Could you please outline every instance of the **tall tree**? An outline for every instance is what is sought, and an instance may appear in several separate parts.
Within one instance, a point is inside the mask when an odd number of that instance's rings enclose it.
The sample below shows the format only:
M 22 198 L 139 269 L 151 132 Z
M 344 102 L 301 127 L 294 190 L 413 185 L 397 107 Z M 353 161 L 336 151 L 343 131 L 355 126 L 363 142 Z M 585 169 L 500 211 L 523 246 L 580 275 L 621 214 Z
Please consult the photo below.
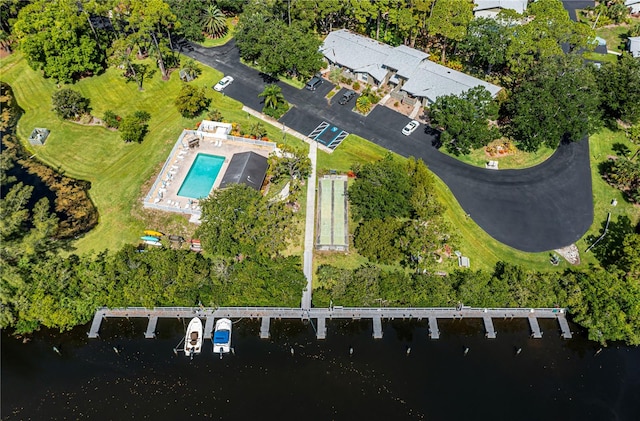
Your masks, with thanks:
M 459 43 L 458 48 L 466 55 L 468 63 L 479 68 L 484 69 L 487 74 L 494 70 L 499 70 L 506 64 L 506 59 L 505 52 L 507 48 L 509 39 L 509 27 L 500 20 L 496 19 L 480 17 L 472 20 L 469 24 L 465 38 Z
M 506 108 L 510 116 L 509 130 L 512 136 L 523 150 L 535 152 L 543 143 L 555 149 L 562 139 L 577 141 L 598 129 L 601 125 L 600 102 L 596 80 L 589 64 L 585 64 L 580 56 L 568 55 L 561 57 L 555 57 L 537 65 L 531 70 L 525 82 L 515 89 Z
M 471 0 L 436 0 L 429 19 L 429 33 L 439 37 L 442 45 L 441 61 L 446 63 L 446 52 L 447 46 L 462 41 L 466 35 L 467 28 L 473 17 L 473 9 L 474 5 Z
M 86 16 L 80 13 L 77 2 L 72 0 L 62 0 L 55 2 L 51 2 L 44 0 L 37 0 L 21 9 L 13 28 L 13 32 L 31 67 L 43 71 L 46 77 L 51 77 L 61 82 L 71 82 L 82 76 L 98 73 L 104 68 L 105 54 L 94 38 Z
M 491 95 L 483 86 L 477 86 L 459 95 L 449 95 L 438 97 L 430 109 L 430 116 L 433 123 L 438 127 L 444 128 L 439 140 L 452 154 L 467 154 L 473 149 L 485 146 L 491 141 L 499 136 L 496 128 L 491 126 L 489 121 L 496 119 L 498 112 L 498 107 Z
M 627 123 L 635 123 L 640 122 L 640 58 L 634 58 L 630 54 L 624 53 L 617 62 L 604 64 L 597 72 L 597 79 L 600 90 L 604 112 L 607 117 L 613 119 L 619 119 Z
M 128 12 L 127 26 L 127 30 L 131 33 L 130 37 L 138 46 L 142 50 L 148 50 L 152 51 L 156 58 L 163 79 L 168 80 L 168 71 L 165 64 L 165 58 L 164 53 L 170 34 L 170 30 L 179 27 L 176 17 L 172 12 L 168 4 L 161 0 L 130 0 Z
M 215 5 L 211 4 L 212 5 L 207 6 L 202 15 L 203 30 L 206 35 L 211 38 L 215 38 L 223 36 L 227 32 L 226 18 L 220 9 Z
M 550 57 L 563 55 L 562 46 L 566 45 L 573 51 L 592 48 L 591 41 L 595 36 L 594 31 L 586 24 L 572 21 L 560 0 L 538 0 L 529 4 L 526 11 L 527 21 L 523 24 L 511 26 L 511 38 L 506 51 L 506 56 L 509 68 L 512 73 L 523 76 L 537 63 Z

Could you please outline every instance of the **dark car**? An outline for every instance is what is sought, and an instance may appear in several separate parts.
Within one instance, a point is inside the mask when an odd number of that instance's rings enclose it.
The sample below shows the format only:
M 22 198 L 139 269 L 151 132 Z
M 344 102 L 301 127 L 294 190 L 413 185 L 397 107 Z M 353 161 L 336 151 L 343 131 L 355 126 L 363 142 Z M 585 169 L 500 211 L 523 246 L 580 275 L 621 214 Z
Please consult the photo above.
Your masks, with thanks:
M 315 76 L 310 80 L 308 81 L 305 87 L 309 90 L 314 91 L 319 85 L 323 83 L 322 79 L 316 76 Z
M 339 101 L 339 102 L 340 105 L 344 105 L 350 101 L 350 100 L 356 96 L 356 92 L 352 90 L 347 90 L 343 95 Z

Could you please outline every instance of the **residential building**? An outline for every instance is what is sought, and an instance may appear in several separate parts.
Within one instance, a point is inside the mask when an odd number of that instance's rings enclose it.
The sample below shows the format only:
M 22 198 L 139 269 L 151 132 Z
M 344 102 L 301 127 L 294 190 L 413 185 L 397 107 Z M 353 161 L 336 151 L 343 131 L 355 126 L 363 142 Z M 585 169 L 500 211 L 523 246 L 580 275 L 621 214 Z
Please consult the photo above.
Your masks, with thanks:
M 521 14 L 525 12 L 528 4 L 528 0 L 474 0 L 475 6 L 473 11 L 475 17 L 482 17 L 493 18 L 495 19 L 500 11 L 509 9 Z

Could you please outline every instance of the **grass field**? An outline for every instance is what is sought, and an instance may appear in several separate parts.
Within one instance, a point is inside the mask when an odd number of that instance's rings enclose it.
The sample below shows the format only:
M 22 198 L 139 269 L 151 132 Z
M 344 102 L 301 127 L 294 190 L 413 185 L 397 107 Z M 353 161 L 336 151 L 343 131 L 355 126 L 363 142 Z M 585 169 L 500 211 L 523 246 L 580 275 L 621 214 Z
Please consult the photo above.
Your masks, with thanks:
M 484 148 L 472 150 L 468 155 L 462 155 L 456 156 L 449 152 L 442 146 L 439 150 L 446 154 L 470 165 L 484 168 L 486 163 L 490 160 L 499 161 L 499 169 L 519 169 L 532 167 L 546 160 L 553 154 L 554 150 L 543 145 L 538 151 L 529 153 L 517 149 L 514 153 L 508 155 L 491 157 L 486 154 Z M 498 140 L 490 143 L 489 145 L 499 144 L 503 142 Z
M 630 18 L 630 24 L 613 25 L 609 25 L 596 29 L 596 34 L 607 41 L 607 49 L 613 51 L 621 53 L 621 52 L 626 51 L 626 39 L 627 39 L 630 27 L 640 22 L 640 18 Z
M 88 127 L 61 120 L 51 111 L 51 95 L 57 90 L 55 83 L 29 67 L 21 54 L 15 53 L 0 62 L 1 79 L 12 86 L 18 103 L 25 111 L 18 124 L 18 134 L 21 139 L 26 139 L 34 127 L 46 127 L 52 132 L 44 147 L 26 146 L 41 160 L 73 177 L 91 181 L 90 195 L 98 209 L 100 217 L 98 226 L 74 244 L 78 253 L 119 248 L 124 244 L 136 242 L 142 230 L 148 227 L 183 235 L 193 230 L 182 216 L 143 210 L 141 201 L 151 180 L 156 174 L 183 128 L 194 128 L 196 122 L 203 118 L 187 119 L 180 116 L 173 103 L 183 82 L 179 80 L 177 72 L 172 73 L 169 81 L 162 81 L 158 72 L 143 84 L 144 91 L 139 91 L 134 83 L 126 83 L 119 70 L 110 68 L 104 74 L 82 80 L 68 87 L 78 91 L 90 99 L 91 113 L 100 118 L 108 109 L 122 116 L 140 109 L 150 113 L 149 131 L 142 144 L 126 144 L 120 139 L 119 134 L 101 127 Z M 208 94 L 212 99 L 211 108 L 218 108 L 226 121 L 236 122 L 246 128 L 256 119 L 241 110 L 241 104 L 208 88 Z M 191 84 L 198 86 L 210 86 L 212 80 L 220 79 L 221 73 L 204 65 L 202 75 Z M 265 123 L 269 139 L 278 139 L 282 144 L 282 132 L 278 129 Z M 288 134 L 284 142 L 298 146 L 307 145 Z

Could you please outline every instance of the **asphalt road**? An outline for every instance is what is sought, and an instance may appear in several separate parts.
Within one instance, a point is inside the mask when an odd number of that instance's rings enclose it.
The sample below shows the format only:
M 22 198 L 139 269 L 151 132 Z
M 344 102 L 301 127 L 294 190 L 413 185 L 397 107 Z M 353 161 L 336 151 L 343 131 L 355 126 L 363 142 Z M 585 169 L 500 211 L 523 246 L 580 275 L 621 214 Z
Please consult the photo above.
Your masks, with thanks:
M 315 91 L 299 90 L 277 81 L 285 97 L 294 106 L 280 121 L 287 126 L 303 134 L 307 135 L 324 120 L 350 133 L 356 134 L 403 156 L 412 156 L 422 159 L 434 173 L 446 183 L 462 207 L 479 226 L 495 239 L 516 249 L 529 252 L 541 252 L 566 246 L 575 242 L 587 231 L 593 221 L 593 205 L 588 140 L 561 145 L 557 152 L 540 166 L 522 170 L 489 170 L 470 166 L 439 152 L 433 145 L 437 139 L 437 133 L 423 126 L 409 136 L 401 135 L 401 129 L 410 119 L 386 107 L 378 106 L 366 117 L 352 111 L 355 100 L 344 106 L 338 104 L 340 92 L 329 101 L 324 97 L 333 87 L 327 80 Z M 270 78 L 240 63 L 238 52 L 233 41 L 225 46 L 209 49 L 198 47 L 186 54 L 235 78 L 235 82 L 225 89 L 224 93 L 251 108 L 261 111 L 263 104 L 258 95 L 268 83 L 275 83 Z

